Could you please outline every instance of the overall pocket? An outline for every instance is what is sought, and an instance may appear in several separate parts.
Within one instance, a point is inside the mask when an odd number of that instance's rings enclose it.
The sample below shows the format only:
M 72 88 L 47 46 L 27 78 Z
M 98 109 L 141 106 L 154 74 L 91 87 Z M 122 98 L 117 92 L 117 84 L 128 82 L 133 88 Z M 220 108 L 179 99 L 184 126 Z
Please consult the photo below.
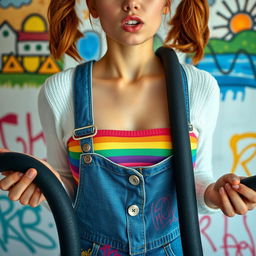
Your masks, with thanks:
M 99 245 L 95 243 L 90 242 L 86 240 L 81 239 L 81 256 L 97 256 L 99 252 L 100 245 Z
M 167 256 L 183 256 L 182 246 L 181 242 L 181 238 L 179 237 L 178 237 L 171 242 L 165 246 L 164 247 L 165 252 Z

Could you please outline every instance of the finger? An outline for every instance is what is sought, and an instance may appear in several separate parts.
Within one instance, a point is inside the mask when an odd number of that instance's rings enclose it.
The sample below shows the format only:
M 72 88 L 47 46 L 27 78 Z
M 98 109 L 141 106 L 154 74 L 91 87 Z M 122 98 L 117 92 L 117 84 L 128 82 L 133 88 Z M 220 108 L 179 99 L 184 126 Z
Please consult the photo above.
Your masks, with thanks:
M 20 203 L 24 205 L 30 204 L 29 203 L 36 189 L 36 185 L 32 183 L 32 184 L 29 185 L 22 194 L 19 199 Z
M 0 153 L 4 153 L 9 152 L 11 151 L 5 148 L 0 148 Z
M 44 196 L 42 196 L 42 194 L 39 188 L 36 188 L 31 198 L 30 197 L 29 205 L 32 207 L 37 207 L 43 200 Z
M 248 210 L 248 208 L 246 204 L 237 192 L 233 189 L 232 188 L 228 182 L 225 186 L 225 189 L 229 198 L 230 201 L 233 206 L 234 209 L 237 214 L 242 215 L 246 214 Z
M 256 204 L 253 204 L 248 202 L 246 203 L 248 210 L 252 210 L 256 208 Z
M 0 181 L 0 189 L 3 190 L 7 191 L 8 190 L 24 176 L 24 174 L 20 172 L 13 172 L 15 173 L 11 173 L 1 180 Z
M 42 192 L 39 200 L 39 204 L 40 203 L 46 200 L 45 196 L 43 194 Z
M 248 203 L 252 204 L 256 204 L 256 191 L 255 191 L 252 189 L 243 184 L 238 184 L 240 185 L 236 188 L 235 189 L 238 193 L 242 195 L 248 202 Z
M 222 186 L 219 190 L 220 197 L 221 201 L 221 206 L 222 204 L 221 208 L 224 214 L 228 216 L 228 217 L 232 217 L 236 214 L 235 213 L 234 209 L 232 205 L 224 188 Z
M 16 184 L 14 185 L 10 191 L 9 196 L 10 199 L 15 201 L 19 200 L 21 196 L 29 185 L 32 183 L 37 174 L 37 172 L 34 168 L 30 168 L 22 177 L 20 181 Z
M 5 172 L 1 172 L 1 173 L 3 176 L 7 176 L 15 172 L 11 171 L 3 171 Z

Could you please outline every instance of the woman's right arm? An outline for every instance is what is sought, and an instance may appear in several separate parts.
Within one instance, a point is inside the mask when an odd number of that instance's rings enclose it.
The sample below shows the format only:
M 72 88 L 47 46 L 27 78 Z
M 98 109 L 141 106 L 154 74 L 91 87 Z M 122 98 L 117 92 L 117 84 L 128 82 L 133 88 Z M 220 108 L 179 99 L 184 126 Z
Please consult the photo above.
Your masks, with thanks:
M 38 98 L 38 107 L 41 124 L 46 138 L 47 158 L 47 162 L 40 159 L 55 175 L 62 183 L 70 197 L 73 199 L 74 191 L 74 185 L 73 178 L 68 165 L 66 147 L 63 138 L 63 134 L 61 124 L 62 115 L 67 115 L 67 120 L 73 125 L 70 115 L 74 112 L 70 106 L 72 102 L 70 99 L 70 90 L 66 90 L 63 82 L 70 83 L 73 72 L 71 70 L 59 75 L 55 75 L 48 79 L 41 89 Z M 11 200 L 18 201 L 25 205 L 29 204 L 30 206 L 35 207 L 41 203 L 45 198 L 37 187 L 32 183 L 37 174 L 36 169 L 30 169 L 24 174 L 17 172 L 13 172 L 10 170 L 6 170 L 6 172 L 2 173 L 5 177 L 0 180 L 0 189 L 7 191 L 9 191 L 9 197 Z M 0 153 L 10 151 L 6 149 L 0 149 Z M 71 108 L 70 111 L 66 111 L 66 107 Z M 67 131 L 73 128 L 71 127 L 67 127 Z M 59 87 L 65 89 L 63 90 L 58 90 Z M 70 88 L 70 84 L 66 86 L 66 88 Z M 64 91 L 64 97 L 62 97 L 63 91 Z M 62 87 L 60 87 L 60 81 Z
M 74 125 L 73 116 L 72 93 L 71 83 L 73 74 L 73 70 L 66 70 L 49 78 L 42 87 L 39 93 L 38 100 L 38 108 L 41 125 L 45 136 L 47 153 L 47 161 L 59 174 L 63 185 L 72 200 L 74 196 L 74 181 L 68 162 L 68 158 L 67 147 L 65 139 L 69 137 Z

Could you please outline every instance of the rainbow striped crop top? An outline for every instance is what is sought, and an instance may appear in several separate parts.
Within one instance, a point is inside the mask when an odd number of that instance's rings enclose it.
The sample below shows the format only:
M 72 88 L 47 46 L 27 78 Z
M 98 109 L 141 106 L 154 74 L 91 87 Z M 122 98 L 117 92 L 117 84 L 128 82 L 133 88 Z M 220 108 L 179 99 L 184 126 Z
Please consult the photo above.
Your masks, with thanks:
M 97 134 L 93 138 L 94 152 L 99 154 L 120 165 L 128 167 L 137 167 L 153 165 L 163 160 L 172 154 L 172 145 L 170 133 L 170 128 L 155 128 L 157 129 L 137 130 L 132 131 L 122 130 L 98 130 Z M 80 155 L 82 152 L 79 141 L 74 140 L 71 136 L 67 143 L 69 164 L 74 178 L 77 184 L 79 181 L 79 163 Z M 197 146 L 197 137 L 194 132 L 190 132 L 190 138 L 193 163 L 195 163 L 195 159 Z

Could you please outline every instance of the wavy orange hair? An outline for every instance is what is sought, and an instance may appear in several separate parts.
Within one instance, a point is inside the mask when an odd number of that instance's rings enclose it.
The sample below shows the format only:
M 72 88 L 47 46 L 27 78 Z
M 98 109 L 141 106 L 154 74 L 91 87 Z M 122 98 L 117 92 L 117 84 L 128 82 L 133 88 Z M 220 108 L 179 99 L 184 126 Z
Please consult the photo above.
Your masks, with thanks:
M 196 64 L 203 58 L 204 54 L 204 49 L 209 39 L 209 29 L 208 25 L 209 15 L 209 8 L 207 0 L 182 0 L 177 8 L 176 12 L 174 16 L 170 21 L 171 29 L 168 34 L 164 43 L 165 46 L 171 47 L 176 49 L 182 52 L 189 53 L 193 53 L 194 55 L 192 59 L 192 63 Z M 168 44 L 169 40 L 172 43 Z
M 209 38 L 209 32 L 208 23 L 209 13 L 208 0 L 182 0 L 177 8 L 176 13 L 169 23 L 171 28 L 164 43 L 165 46 L 174 48 L 182 52 L 189 53 L 194 53 L 192 60 L 194 64 L 197 64 L 204 54 L 204 50 Z M 50 36 L 49 45 L 51 54 L 58 60 L 65 52 L 76 60 L 80 60 L 82 59 L 79 54 L 76 47 L 76 41 L 84 35 L 78 30 L 79 20 L 75 11 L 75 6 L 76 0 L 51 0 L 48 10 L 49 32 Z M 171 7 L 172 0 L 167 0 Z
M 76 43 L 79 38 L 84 35 L 78 30 L 79 20 L 75 11 L 75 6 L 76 0 L 51 0 L 48 10 L 49 32 L 50 39 L 49 40 L 49 45 L 50 51 L 54 58 L 58 59 L 65 53 L 69 55 L 76 60 L 80 60 L 82 59 L 79 54 L 76 47 Z

